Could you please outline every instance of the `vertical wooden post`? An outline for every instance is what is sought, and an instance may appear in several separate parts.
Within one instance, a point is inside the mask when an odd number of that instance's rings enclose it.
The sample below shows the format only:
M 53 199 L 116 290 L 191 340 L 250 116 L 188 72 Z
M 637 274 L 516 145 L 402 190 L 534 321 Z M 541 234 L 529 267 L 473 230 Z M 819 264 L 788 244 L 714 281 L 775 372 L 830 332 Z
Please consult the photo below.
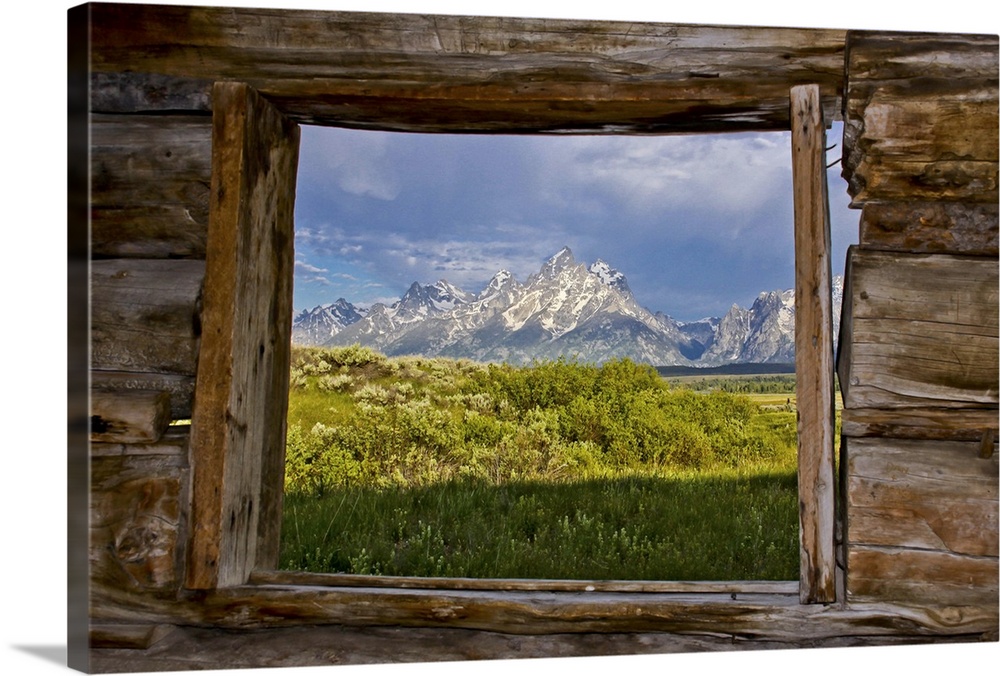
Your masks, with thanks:
M 187 588 L 206 589 L 243 584 L 254 568 L 276 566 L 281 509 L 292 306 L 293 214 L 300 129 L 245 83 L 216 83 L 213 92 L 212 176 L 201 338 L 190 441 L 193 467 L 191 529 L 186 580 Z
M 835 485 L 834 444 L 834 382 L 829 212 L 825 160 L 826 136 L 818 85 L 800 85 L 792 88 L 790 94 L 790 116 L 792 128 L 792 166 L 794 193 L 795 287 L 796 322 L 795 329 L 798 437 L 798 472 L 800 527 L 800 602 L 805 603 L 827 603 L 835 601 Z

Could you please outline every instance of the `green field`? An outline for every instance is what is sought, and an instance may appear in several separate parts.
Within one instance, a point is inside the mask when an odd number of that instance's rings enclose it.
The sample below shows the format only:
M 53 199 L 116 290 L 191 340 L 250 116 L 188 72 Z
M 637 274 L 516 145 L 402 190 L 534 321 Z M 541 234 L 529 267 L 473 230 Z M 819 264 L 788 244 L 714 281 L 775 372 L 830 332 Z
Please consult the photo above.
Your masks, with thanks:
M 786 391 L 735 394 L 707 381 L 663 379 L 653 369 L 622 360 L 599 367 L 560 361 L 519 368 L 440 359 L 390 358 L 358 347 L 294 351 L 289 409 L 284 522 L 280 565 L 283 569 L 366 574 L 500 578 L 617 579 L 795 579 L 798 565 L 794 376 L 744 375 L 725 378 L 729 388 L 780 389 L 768 379 L 781 378 Z

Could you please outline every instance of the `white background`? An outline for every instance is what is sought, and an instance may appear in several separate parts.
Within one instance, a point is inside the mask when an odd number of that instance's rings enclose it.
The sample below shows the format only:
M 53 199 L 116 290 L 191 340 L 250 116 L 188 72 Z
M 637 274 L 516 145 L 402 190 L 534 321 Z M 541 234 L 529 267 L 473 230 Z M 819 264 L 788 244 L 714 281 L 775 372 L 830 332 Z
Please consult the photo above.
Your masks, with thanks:
M 5 426 L 2 446 L 2 551 L 4 591 L 0 599 L 0 664 L 7 675 L 64 673 L 66 637 L 66 433 L 62 422 L 66 404 L 66 280 L 65 275 L 66 187 L 66 11 L 73 3 L 24 0 L 5 5 L 3 25 L 3 162 L 4 221 L 2 231 L 4 310 L 3 332 Z M 724 2 L 653 2 L 649 0 L 410 0 L 327 0 L 205 2 L 194 0 L 184 3 L 320 9 L 757 25 L 998 33 L 997 11 L 983 2 L 877 3 L 870 0 L 842 0 L 832 3 Z M 1000 643 L 980 645 L 931 646 L 547 660 L 421 665 L 271 669 L 266 674 L 394 675 L 465 674 L 473 667 L 477 674 L 544 674 L 558 668 L 597 674 L 609 670 L 643 674 L 738 671 L 742 674 L 863 674 L 890 671 L 901 674 L 991 673 L 1000 660 Z M 216 673 L 232 676 L 246 672 L 225 669 Z

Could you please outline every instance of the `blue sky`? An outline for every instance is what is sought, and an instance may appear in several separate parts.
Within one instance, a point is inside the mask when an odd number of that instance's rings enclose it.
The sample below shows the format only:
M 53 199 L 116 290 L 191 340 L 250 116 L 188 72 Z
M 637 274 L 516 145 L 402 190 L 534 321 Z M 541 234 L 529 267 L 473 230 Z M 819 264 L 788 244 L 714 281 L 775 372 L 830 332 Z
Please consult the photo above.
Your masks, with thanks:
M 733 302 L 748 306 L 760 291 L 793 287 L 793 268 L 790 134 L 781 132 L 663 136 L 513 136 L 409 134 L 303 127 L 296 207 L 295 308 L 300 309 L 345 298 L 357 304 L 395 301 L 412 282 L 430 283 L 443 278 L 469 291 L 479 291 L 499 268 L 509 269 L 521 282 L 562 246 L 570 246 L 580 263 L 602 258 L 626 274 L 640 304 L 684 320 L 724 314 Z M 842 269 L 847 245 L 856 238 L 859 211 L 847 209 L 848 199 L 838 164 L 829 170 L 835 274 Z M 828 163 L 840 158 L 840 124 L 828 132 Z

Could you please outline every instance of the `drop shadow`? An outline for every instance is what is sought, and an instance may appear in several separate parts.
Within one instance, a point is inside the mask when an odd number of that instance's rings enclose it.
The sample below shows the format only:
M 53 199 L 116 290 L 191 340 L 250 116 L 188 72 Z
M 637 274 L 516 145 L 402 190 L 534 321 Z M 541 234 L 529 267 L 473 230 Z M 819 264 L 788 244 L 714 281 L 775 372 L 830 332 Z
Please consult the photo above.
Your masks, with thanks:
M 66 645 L 13 645 L 12 648 L 60 666 L 67 666 L 67 654 L 68 650 Z

